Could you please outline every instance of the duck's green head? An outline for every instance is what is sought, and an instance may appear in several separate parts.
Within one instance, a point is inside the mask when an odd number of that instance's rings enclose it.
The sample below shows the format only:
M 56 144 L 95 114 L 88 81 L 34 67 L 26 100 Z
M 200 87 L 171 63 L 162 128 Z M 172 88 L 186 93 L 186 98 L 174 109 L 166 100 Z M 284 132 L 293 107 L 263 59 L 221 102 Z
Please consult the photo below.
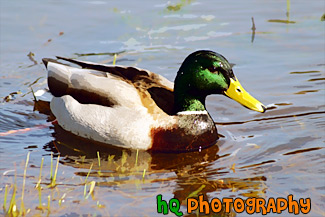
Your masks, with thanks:
M 175 97 L 175 112 L 186 111 L 200 111 L 205 110 L 205 99 L 207 95 L 214 94 L 223 94 L 236 101 L 248 108 L 260 112 L 265 112 L 265 106 L 245 91 L 235 76 L 229 63 L 225 57 L 215 52 L 211 51 L 201 50 L 202 51 L 197 51 L 191 54 L 185 59 L 180 68 L 175 79 L 175 85 L 174 89 Z

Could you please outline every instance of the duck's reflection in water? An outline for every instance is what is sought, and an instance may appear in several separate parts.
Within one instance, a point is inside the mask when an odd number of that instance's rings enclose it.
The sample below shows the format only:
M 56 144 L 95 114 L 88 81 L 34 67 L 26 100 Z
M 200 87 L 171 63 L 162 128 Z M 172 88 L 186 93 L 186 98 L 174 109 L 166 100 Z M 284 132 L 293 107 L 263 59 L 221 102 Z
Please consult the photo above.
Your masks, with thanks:
M 146 151 L 141 151 L 118 148 L 88 140 L 74 135 L 64 130 L 59 125 L 54 125 L 54 131 L 53 135 L 55 140 L 45 145 L 45 149 L 61 156 L 61 163 L 75 168 L 84 169 L 82 172 L 76 172 L 77 175 L 83 176 L 87 176 L 89 168 L 92 166 L 89 176 L 96 178 L 97 185 L 114 187 L 114 186 L 155 183 L 157 186 L 172 187 L 173 196 L 180 201 L 183 208 L 187 206 L 187 198 L 198 198 L 199 195 L 203 195 L 204 199 L 209 201 L 213 198 L 209 195 L 220 195 L 220 200 L 222 200 L 221 192 L 226 190 L 229 197 L 229 192 L 243 190 L 246 192 L 250 192 L 250 196 L 258 196 L 259 192 L 265 191 L 265 186 L 263 182 L 267 180 L 264 176 L 247 178 L 231 178 L 231 170 L 223 165 L 222 156 L 217 155 L 219 150 L 218 146 L 223 144 L 224 140 L 219 140 L 215 145 L 199 152 L 177 153 L 153 153 Z M 231 213 L 226 213 L 224 209 L 219 213 L 213 213 L 210 209 L 210 216 L 236 216 L 235 212 L 231 209 Z M 183 213 L 189 216 L 198 216 L 197 211 L 190 214 Z M 233 197 L 239 194 L 234 192 Z M 243 198 L 249 195 L 242 194 Z

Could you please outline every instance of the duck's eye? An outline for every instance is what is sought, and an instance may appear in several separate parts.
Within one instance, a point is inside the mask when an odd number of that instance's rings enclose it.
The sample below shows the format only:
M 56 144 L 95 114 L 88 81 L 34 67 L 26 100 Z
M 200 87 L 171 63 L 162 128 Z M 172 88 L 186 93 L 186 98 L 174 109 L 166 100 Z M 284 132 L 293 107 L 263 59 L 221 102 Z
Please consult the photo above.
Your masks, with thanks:
M 207 68 L 211 73 L 215 73 L 217 70 L 218 69 L 214 66 L 211 66 Z
M 241 92 L 241 89 L 239 88 L 236 89 L 237 92 Z

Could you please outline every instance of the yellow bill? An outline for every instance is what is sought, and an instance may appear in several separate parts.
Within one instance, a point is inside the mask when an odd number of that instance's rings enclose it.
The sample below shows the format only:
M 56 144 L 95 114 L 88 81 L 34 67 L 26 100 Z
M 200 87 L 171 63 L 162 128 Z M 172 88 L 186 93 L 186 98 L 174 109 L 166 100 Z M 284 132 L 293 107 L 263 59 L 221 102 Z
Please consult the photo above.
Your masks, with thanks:
M 265 112 L 266 108 L 263 104 L 253 97 L 247 92 L 245 90 L 241 85 L 238 80 L 239 79 L 233 80 L 235 79 L 230 78 L 230 84 L 228 90 L 224 91 L 225 95 L 241 104 L 246 107 L 252 110 L 260 112 Z

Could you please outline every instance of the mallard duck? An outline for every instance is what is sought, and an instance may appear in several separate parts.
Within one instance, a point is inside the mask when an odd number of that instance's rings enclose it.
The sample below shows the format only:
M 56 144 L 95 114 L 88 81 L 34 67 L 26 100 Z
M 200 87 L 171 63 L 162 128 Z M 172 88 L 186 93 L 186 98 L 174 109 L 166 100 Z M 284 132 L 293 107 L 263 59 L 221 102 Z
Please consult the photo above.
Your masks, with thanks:
M 56 58 L 81 66 L 81 68 L 72 67 L 52 59 L 42 59 L 48 71 L 48 83 L 49 89 L 53 96 L 50 105 L 51 110 L 62 128 L 76 135 L 103 143 L 107 143 L 118 147 L 165 152 L 181 152 L 199 150 L 215 144 L 218 139 L 217 129 L 205 106 L 205 98 L 211 94 L 222 94 L 240 103 L 244 106 L 255 111 L 262 112 L 266 110 L 265 106 L 245 91 L 234 74 L 231 66 L 225 57 L 215 52 L 206 50 L 200 50 L 189 55 L 182 64 L 173 83 L 162 76 L 149 71 L 133 67 L 99 64 L 60 57 Z

